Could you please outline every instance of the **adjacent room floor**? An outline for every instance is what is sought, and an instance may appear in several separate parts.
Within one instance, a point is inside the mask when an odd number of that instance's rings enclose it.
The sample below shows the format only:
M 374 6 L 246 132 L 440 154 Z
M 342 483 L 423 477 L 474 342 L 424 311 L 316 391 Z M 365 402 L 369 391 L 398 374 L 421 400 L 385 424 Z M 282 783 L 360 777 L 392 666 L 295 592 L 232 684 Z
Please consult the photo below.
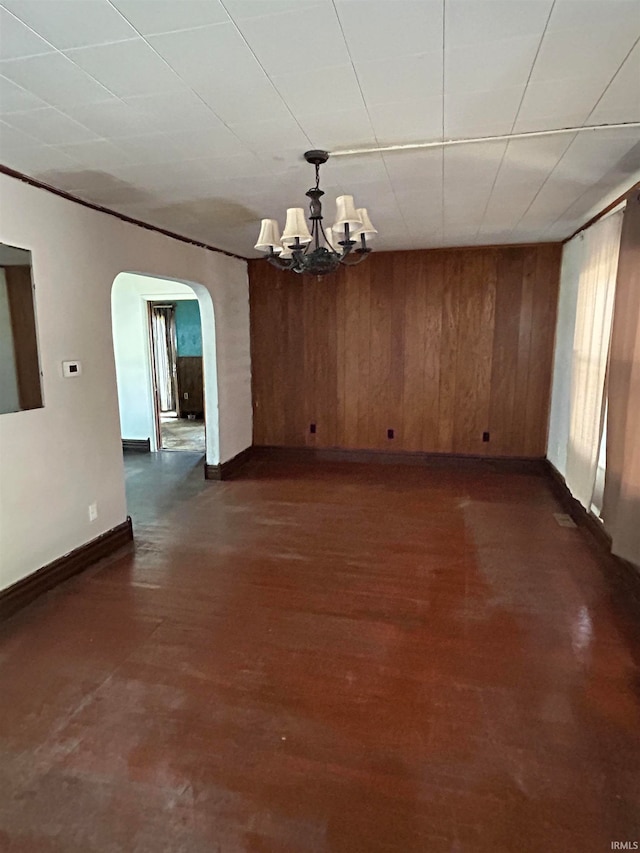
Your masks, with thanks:
M 203 419 L 193 419 L 162 416 L 160 425 L 162 446 L 163 450 L 172 450 L 191 451 L 205 454 L 205 423 Z
M 14 851 L 107 851 L 259 853 L 501 853 L 597 852 L 610 850 L 612 841 L 640 841 L 640 624 L 613 599 L 597 559 L 582 531 L 557 525 L 558 506 L 542 476 L 494 473 L 474 466 L 456 472 L 388 466 L 255 463 L 240 480 L 205 483 L 199 454 L 129 455 L 128 487 L 137 543 L 37 601 L 1 628 L 0 849 Z

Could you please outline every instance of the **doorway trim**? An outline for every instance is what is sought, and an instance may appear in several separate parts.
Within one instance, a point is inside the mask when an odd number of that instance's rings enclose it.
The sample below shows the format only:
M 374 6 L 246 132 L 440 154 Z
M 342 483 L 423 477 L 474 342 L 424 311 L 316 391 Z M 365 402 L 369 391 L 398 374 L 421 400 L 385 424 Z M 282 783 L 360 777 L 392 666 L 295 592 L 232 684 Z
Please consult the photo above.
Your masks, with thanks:
M 120 273 L 114 280 L 112 288 L 112 315 L 114 334 L 114 350 L 116 350 L 116 334 L 117 318 L 114 309 L 117 293 L 129 293 L 143 311 L 146 330 L 144 334 L 146 352 L 144 365 L 138 364 L 146 376 L 147 388 L 139 386 L 138 393 L 143 405 L 148 407 L 147 414 L 150 432 L 154 431 L 154 402 L 152 398 L 152 386 L 150 353 L 151 345 L 147 307 L 140 305 L 141 301 L 173 302 L 173 295 L 164 295 L 154 288 L 153 282 L 182 285 L 189 288 L 198 300 L 202 337 L 203 381 L 206 446 L 204 462 L 208 465 L 219 465 L 220 455 L 219 433 L 220 427 L 218 395 L 217 350 L 214 307 L 211 294 L 205 286 L 197 282 L 131 270 Z M 149 437 L 148 433 L 122 437 L 142 440 Z M 137 282 L 139 290 L 129 289 L 135 287 L 135 279 L 143 279 L 147 282 Z M 116 373 L 118 374 L 119 359 L 116 351 Z M 120 401 L 120 376 L 118 375 L 118 396 Z M 158 437 L 154 434 L 154 442 L 159 450 Z M 194 298 L 189 295 L 180 298 Z

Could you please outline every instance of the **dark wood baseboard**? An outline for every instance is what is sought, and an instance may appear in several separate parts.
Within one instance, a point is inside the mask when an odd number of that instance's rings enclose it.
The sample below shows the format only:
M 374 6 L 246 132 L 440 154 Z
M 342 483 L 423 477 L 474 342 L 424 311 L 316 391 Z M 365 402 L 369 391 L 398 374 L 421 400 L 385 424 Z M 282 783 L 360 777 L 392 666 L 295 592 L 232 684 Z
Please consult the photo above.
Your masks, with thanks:
M 363 449 L 359 450 L 335 448 L 262 446 L 253 445 L 226 462 L 218 465 L 205 464 L 205 480 L 227 480 L 239 475 L 249 462 L 281 463 L 285 462 L 304 463 L 336 463 L 391 464 L 421 467 L 460 468 L 469 468 L 516 473 L 533 474 L 544 476 L 546 472 L 546 459 L 533 457 L 496 457 L 453 454 L 400 451 L 393 452 Z
M 122 438 L 122 446 L 124 451 L 130 451 L 147 453 L 151 452 L 151 445 L 150 438 L 144 439 L 126 439 Z
M 133 530 L 131 518 L 129 516 L 126 521 L 76 549 L 52 562 L 0 592 L 0 619 L 7 618 L 30 603 L 42 594 L 76 574 L 80 573 L 99 560 L 111 554 L 133 540 Z
M 218 481 L 231 479 L 239 474 L 243 468 L 253 457 L 254 447 L 248 447 L 231 459 L 217 465 L 213 465 L 205 463 L 205 479 Z
M 251 459 L 272 462 L 342 462 L 372 464 L 384 464 L 439 468 L 473 468 L 508 472 L 544 475 L 546 470 L 546 462 L 543 458 L 531 457 L 512 457 L 397 451 L 389 451 L 357 449 L 302 447 L 252 446 Z
M 577 525 L 586 527 L 602 547 L 609 551 L 611 547 L 611 539 L 600 520 L 591 512 L 587 511 L 572 495 L 563 476 L 550 461 L 546 459 L 546 468 L 554 493 L 565 510 Z
M 640 609 L 640 571 L 629 562 L 611 553 L 611 538 L 601 521 L 591 512 L 586 510 L 579 501 L 574 498 L 569 489 L 563 476 L 549 460 L 545 460 L 547 477 L 554 494 L 566 512 L 580 528 L 587 532 L 591 541 L 597 548 L 606 565 L 609 576 L 616 581 L 616 586 L 622 589 L 632 597 L 636 608 Z

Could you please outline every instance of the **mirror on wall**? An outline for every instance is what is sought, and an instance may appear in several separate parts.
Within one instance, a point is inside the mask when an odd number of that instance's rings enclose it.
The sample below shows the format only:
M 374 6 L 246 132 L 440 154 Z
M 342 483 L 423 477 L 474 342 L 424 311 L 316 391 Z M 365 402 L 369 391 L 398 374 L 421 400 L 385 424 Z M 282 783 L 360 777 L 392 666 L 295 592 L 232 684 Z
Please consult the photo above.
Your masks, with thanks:
M 0 243 L 0 414 L 43 407 L 41 382 L 31 269 L 31 251 Z

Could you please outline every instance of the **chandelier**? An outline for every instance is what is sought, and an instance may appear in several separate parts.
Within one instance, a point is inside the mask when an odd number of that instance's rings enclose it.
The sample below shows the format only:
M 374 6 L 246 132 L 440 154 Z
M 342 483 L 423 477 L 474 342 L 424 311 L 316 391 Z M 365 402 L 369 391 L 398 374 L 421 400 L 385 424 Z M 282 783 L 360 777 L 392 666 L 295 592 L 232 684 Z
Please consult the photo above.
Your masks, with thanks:
M 333 272 L 340 265 L 354 265 L 364 260 L 371 250 L 367 244 L 378 232 L 372 225 L 365 207 L 356 210 L 352 196 L 344 195 L 336 199 L 337 214 L 335 224 L 325 228 L 322 223 L 323 219 L 321 197 L 325 194 L 319 187 L 319 169 L 327 160 L 330 154 L 321 150 L 312 150 L 304 154 L 305 161 L 315 166 L 316 185 L 305 193 L 310 199 L 310 208 L 311 231 L 307 224 L 303 208 L 287 208 L 285 228 L 281 238 L 277 219 L 263 219 L 255 249 L 266 253 L 266 259 L 273 265 L 280 269 L 319 276 Z

